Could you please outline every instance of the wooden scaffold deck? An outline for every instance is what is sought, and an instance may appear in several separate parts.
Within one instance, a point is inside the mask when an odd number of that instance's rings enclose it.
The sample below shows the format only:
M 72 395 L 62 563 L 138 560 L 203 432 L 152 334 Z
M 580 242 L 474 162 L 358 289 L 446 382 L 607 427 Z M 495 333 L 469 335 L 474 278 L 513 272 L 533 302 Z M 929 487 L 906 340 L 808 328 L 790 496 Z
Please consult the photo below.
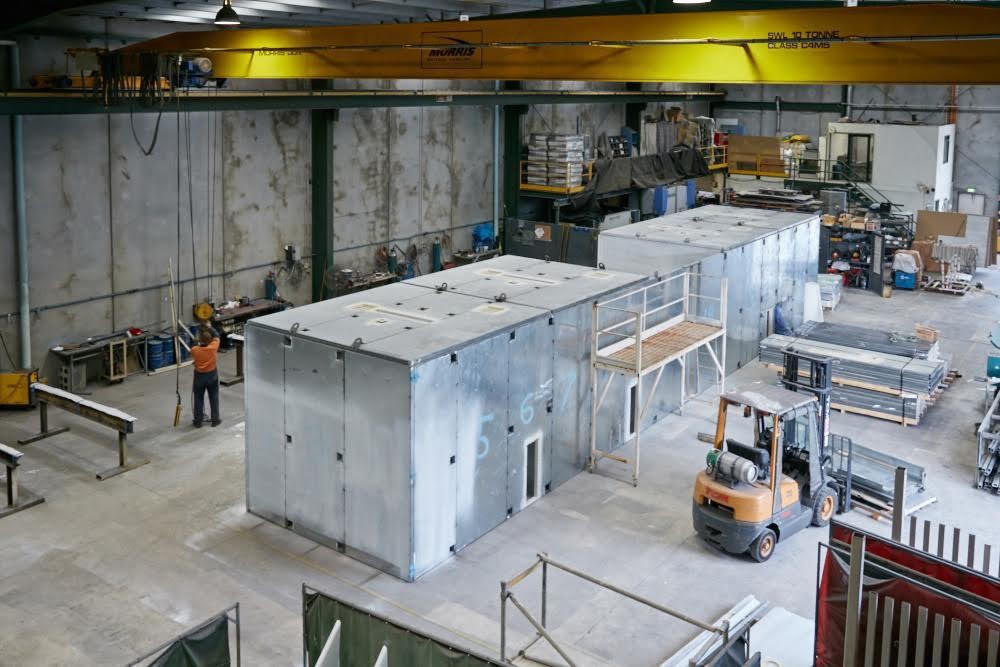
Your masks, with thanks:
M 680 367 L 680 405 L 687 399 L 686 368 L 688 355 L 703 348 L 708 352 L 718 374 L 718 386 L 723 392 L 725 375 L 727 286 L 724 278 L 691 273 L 682 273 L 595 305 L 592 328 L 592 385 L 595 398 L 592 404 L 591 452 L 587 467 L 592 473 L 600 459 L 607 458 L 632 467 L 632 484 L 637 486 L 640 454 L 639 441 L 640 425 L 656 393 L 666 367 L 676 361 Z M 628 406 L 629 438 L 623 445 L 634 444 L 634 455 L 629 459 L 597 446 L 597 415 L 615 378 L 620 376 L 630 377 L 631 399 Z M 717 285 L 717 295 L 692 292 L 692 282 L 700 286 Z M 654 372 L 652 385 L 644 396 L 641 379 Z M 601 370 L 611 372 L 599 387 L 598 376 Z M 712 345 L 718 340 L 719 352 Z

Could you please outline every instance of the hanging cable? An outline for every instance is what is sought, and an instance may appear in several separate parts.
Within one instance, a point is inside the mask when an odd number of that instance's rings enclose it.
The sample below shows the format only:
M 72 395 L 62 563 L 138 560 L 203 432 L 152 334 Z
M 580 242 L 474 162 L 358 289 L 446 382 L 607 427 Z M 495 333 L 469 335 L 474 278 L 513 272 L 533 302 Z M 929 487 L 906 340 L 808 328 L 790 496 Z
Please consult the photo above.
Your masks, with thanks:
M 148 149 L 144 147 L 137 134 L 134 122 L 133 108 L 130 104 L 129 111 L 129 117 L 132 136 L 142 152 L 147 157 L 151 155 L 157 143 L 160 124 L 162 116 L 162 107 L 158 112 L 152 139 Z
M 199 297 L 197 270 L 193 196 L 193 171 L 192 154 L 191 123 L 190 112 L 185 112 L 186 145 L 188 193 L 189 207 L 189 219 L 192 265 L 193 291 L 193 298 L 196 303 Z
M 177 135 L 176 158 L 176 201 L 177 209 L 176 232 L 176 250 L 175 259 L 177 267 L 177 280 L 180 281 L 181 232 L 181 145 L 180 136 L 181 128 L 180 111 L 176 112 Z
M 208 214 L 207 219 L 208 237 L 207 241 L 208 253 L 208 297 L 213 300 L 214 296 L 212 273 L 214 273 L 214 222 L 215 218 L 214 165 L 214 138 L 215 112 L 209 112 L 208 117 L 208 126 L 206 140 L 206 196 L 208 203 Z

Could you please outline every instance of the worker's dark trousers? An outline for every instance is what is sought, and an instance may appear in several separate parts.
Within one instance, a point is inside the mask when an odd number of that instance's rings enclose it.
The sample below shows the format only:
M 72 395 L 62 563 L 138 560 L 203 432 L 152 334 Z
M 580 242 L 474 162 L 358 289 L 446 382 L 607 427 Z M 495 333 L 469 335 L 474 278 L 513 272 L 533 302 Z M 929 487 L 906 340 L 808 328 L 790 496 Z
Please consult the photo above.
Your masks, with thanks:
M 194 401 L 194 423 L 199 424 L 203 421 L 204 411 L 204 394 L 207 389 L 209 397 L 212 422 L 220 422 L 219 405 L 219 381 L 217 369 L 209 372 L 195 372 L 193 385 Z

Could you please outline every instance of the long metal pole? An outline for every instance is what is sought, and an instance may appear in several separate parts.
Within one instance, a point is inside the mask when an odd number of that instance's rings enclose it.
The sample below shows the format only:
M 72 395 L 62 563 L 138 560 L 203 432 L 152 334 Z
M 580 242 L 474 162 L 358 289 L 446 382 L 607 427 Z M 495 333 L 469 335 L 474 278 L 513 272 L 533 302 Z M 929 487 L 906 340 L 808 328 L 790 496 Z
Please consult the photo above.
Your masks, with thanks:
M 856 534 L 852 537 L 850 567 L 847 597 L 847 603 L 843 650 L 843 667 L 855 667 L 857 659 L 857 652 L 860 617 L 863 589 L 863 577 L 865 562 L 865 536 Z
M 21 115 L 12 115 L 10 119 L 12 152 L 12 159 L 17 271 L 20 362 L 21 367 L 26 369 L 31 366 L 30 307 L 28 260 L 28 233 L 27 228 L 24 177 L 24 159 L 23 124 Z M 9 49 L 10 88 L 17 89 L 20 84 L 20 73 L 19 52 L 16 42 L 4 42 Z
M 897 542 L 902 542 L 902 536 L 903 522 L 905 514 L 905 498 L 906 468 L 899 466 L 895 471 L 893 508 L 892 519 L 892 539 Z
M 512 593 L 508 592 L 507 596 L 512 604 L 517 608 L 542 637 L 545 638 L 552 648 L 567 662 L 570 667 L 575 667 L 576 663 L 571 659 L 561 647 L 545 629 L 516 598 Z
M 544 554 L 539 554 L 539 560 L 594 584 L 602 587 L 661 612 L 707 631 L 722 634 L 721 628 L 705 623 L 687 615 L 659 604 L 641 596 L 635 594 L 562 563 L 553 560 Z
M 547 621 L 547 590 L 548 568 L 548 563 L 543 561 L 542 566 L 541 595 L 541 625 L 545 628 Z
M 506 662 L 506 605 L 508 594 L 508 587 L 506 582 L 501 582 L 500 603 L 500 658 L 502 662 Z
M 241 635 L 240 612 L 240 607 L 238 602 L 234 605 L 235 611 L 235 629 L 236 651 L 236 667 L 241 667 Z

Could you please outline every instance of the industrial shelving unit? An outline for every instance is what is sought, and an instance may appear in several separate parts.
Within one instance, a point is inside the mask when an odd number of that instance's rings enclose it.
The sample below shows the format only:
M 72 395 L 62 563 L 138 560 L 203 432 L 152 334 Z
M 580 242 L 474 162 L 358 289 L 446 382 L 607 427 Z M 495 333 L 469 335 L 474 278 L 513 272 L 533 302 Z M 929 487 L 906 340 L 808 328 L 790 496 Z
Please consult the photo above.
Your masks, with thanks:
M 588 465 L 591 473 L 603 457 L 632 466 L 632 484 L 637 487 L 640 455 L 640 435 L 642 420 L 659 385 L 665 369 L 675 361 L 680 367 L 680 406 L 686 401 L 687 355 L 702 348 L 707 350 L 717 372 L 720 391 L 725 391 L 727 284 L 726 278 L 684 272 L 594 305 L 593 319 L 591 383 L 595 398 L 592 402 L 591 450 Z M 618 376 L 628 377 L 630 397 L 626 403 L 628 429 L 622 447 L 634 442 L 632 460 L 597 447 L 598 413 L 614 380 Z M 654 374 L 651 388 L 643 392 L 643 378 Z M 600 371 L 609 371 L 608 376 L 599 387 Z M 697 288 L 714 291 L 718 296 L 695 292 Z M 712 345 L 715 340 L 720 341 L 718 354 Z

